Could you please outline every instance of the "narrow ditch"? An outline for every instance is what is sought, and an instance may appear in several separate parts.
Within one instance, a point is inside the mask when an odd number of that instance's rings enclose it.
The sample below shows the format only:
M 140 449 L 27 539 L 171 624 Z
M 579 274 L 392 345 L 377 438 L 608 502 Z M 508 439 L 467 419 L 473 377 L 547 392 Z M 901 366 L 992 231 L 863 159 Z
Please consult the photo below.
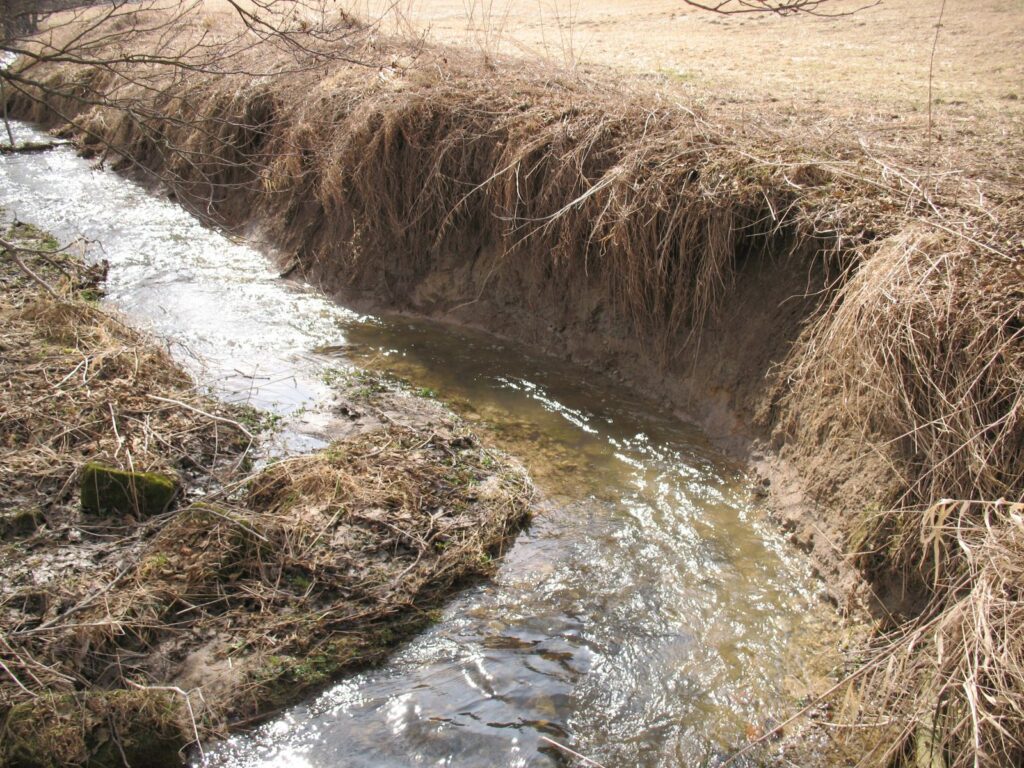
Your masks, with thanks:
M 628 391 L 526 348 L 448 326 L 405 318 L 362 316 L 277 275 L 266 255 L 202 226 L 179 207 L 111 173 L 95 170 L 66 147 L 47 153 L 0 157 L 0 206 L 66 240 L 85 236 L 92 257 L 109 260 L 108 300 L 171 343 L 176 353 L 218 396 L 272 411 L 283 418 L 273 451 L 286 455 L 320 448 L 332 438 L 331 372 L 356 366 L 390 373 L 419 395 L 443 401 L 528 467 L 544 497 L 544 510 L 503 561 L 495 581 L 462 593 L 431 628 L 397 652 L 385 666 L 350 677 L 256 730 L 206 751 L 207 765 L 563 765 L 565 743 L 607 765 L 701 764 L 714 760 L 785 716 L 793 701 L 821 689 L 836 627 L 808 564 L 764 521 L 743 467 L 716 450 L 701 431 Z M 37 133 L 18 124 L 19 134 L 31 139 Z

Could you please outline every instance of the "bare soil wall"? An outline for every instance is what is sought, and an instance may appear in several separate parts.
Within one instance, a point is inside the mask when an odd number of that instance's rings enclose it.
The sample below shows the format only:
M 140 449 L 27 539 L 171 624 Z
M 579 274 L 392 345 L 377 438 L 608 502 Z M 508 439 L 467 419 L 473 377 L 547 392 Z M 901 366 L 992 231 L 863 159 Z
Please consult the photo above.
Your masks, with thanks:
M 200 217 L 259 237 L 280 251 L 282 267 L 359 307 L 395 309 L 479 327 L 570 358 L 672 404 L 752 463 L 768 482 L 775 510 L 797 543 L 812 551 L 841 603 L 864 603 L 899 631 L 864 652 L 862 693 L 883 700 L 883 716 L 872 721 L 868 704 L 851 716 L 863 728 L 896 722 L 876 740 L 886 760 L 938 739 L 950 767 L 1019 763 L 1024 659 L 1012 627 L 1024 605 L 1017 570 L 992 564 L 1023 562 L 1019 510 L 1024 494 L 1024 221 L 1018 128 L 978 138 L 977 125 L 937 135 L 866 120 L 848 124 L 761 105 L 753 112 L 687 102 L 676 91 L 441 48 L 351 25 L 341 54 L 306 55 L 315 38 L 273 40 L 295 55 L 233 37 L 215 67 L 164 70 L 121 60 L 107 67 L 42 62 L 13 71 L 12 114 L 56 125 L 100 160 L 159 181 Z M 212 27 L 182 24 L 180 46 Z M 132 35 L 129 42 L 144 53 L 153 41 Z
M 687 326 L 668 340 L 638 336 L 617 310 L 597 276 L 581 285 L 551 280 L 530 265 L 543 254 L 520 260 L 508 256 L 499 245 L 481 238 L 430 253 L 429 267 L 413 276 L 392 274 L 403 269 L 402 260 L 392 263 L 387 252 L 373 255 L 379 269 L 353 276 L 343 250 L 301 267 L 309 281 L 356 310 L 400 312 L 480 329 L 524 344 L 620 382 L 676 411 L 680 417 L 700 425 L 716 444 L 749 463 L 762 493 L 767 493 L 778 522 L 790 532 L 792 541 L 810 554 L 827 581 L 833 599 L 846 609 L 872 606 L 858 571 L 844 556 L 841 546 L 848 525 L 834 516 L 830 491 L 858 492 L 860 499 L 879 493 L 879 478 L 892 484 L 883 467 L 872 466 L 871 457 L 850 458 L 846 467 L 820 458 L 816 471 L 835 478 L 817 498 L 802 479 L 803 454 L 795 462 L 782 455 L 783 439 L 774 433 L 777 400 L 787 391 L 781 370 L 802 330 L 820 308 L 828 274 L 813 254 L 801 253 L 746 260 L 735 269 L 725 301 L 697 332 Z

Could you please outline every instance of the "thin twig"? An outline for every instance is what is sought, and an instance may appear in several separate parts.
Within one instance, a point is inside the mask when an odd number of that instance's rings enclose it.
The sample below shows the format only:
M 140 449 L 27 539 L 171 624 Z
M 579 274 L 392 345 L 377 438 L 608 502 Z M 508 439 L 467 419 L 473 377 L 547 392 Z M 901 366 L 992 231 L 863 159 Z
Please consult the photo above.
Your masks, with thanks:
M 586 764 L 595 768 L 604 768 L 604 766 L 596 761 L 583 755 L 567 746 L 556 741 L 545 735 L 541 735 L 539 740 L 546 742 L 586 763 Z
M 41 287 L 55 300 L 62 303 L 64 301 L 48 283 L 31 269 L 19 256 L 19 252 L 28 250 L 20 247 L 0 237 L 0 246 L 9 253 L 21 271 Z
M 166 691 L 174 693 L 184 698 L 190 719 L 194 737 L 194 742 L 199 752 L 201 762 L 205 761 L 205 753 L 203 749 L 193 708 L 191 704 L 190 695 L 179 687 L 175 686 L 144 686 L 127 679 L 128 684 L 137 689 L 145 691 Z
M 934 64 L 942 22 L 946 6 L 946 0 L 942 0 L 939 14 L 935 29 L 935 33 L 929 59 L 928 92 L 928 113 L 927 136 L 930 144 L 932 140 L 933 122 L 933 92 Z
M 178 406 L 213 420 L 233 426 L 251 440 L 256 440 L 255 436 L 245 427 L 238 421 L 214 414 L 187 403 L 174 399 L 151 394 L 147 394 L 147 398 L 157 401 Z

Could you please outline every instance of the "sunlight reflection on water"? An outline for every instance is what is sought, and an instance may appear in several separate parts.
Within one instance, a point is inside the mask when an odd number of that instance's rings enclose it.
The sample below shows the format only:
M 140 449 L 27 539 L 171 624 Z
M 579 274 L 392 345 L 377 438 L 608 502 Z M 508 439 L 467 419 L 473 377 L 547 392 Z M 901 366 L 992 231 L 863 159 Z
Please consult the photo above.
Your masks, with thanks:
M 805 563 L 754 512 L 741 468 L 716 452 L 699 432 L 638 397 L 565 365 L 490 337 L 403 318 L 363 318 L 311 291 L 280 280 L 263 254 L 201 225 L 179 207 L 111 173 L 96 171 L 66 148 L 42 154 L 0 157 L 0 204 L 11 214 L 48 229 L 65 241 L 82 235 L 95 243 L 88 252 L 111 263 L 108 300 L 171 342 L 177 355 L 224 399 L 247 401 L 287 416 L 314 409 L 330 395 L 323 370 L 356 362 L 433 390 L 479 430 L 526 464 L 546 498 L 544 510 L 503 560 L 495 581 L 468 589 L 450 604 L 439 622 L 403 647 L 382 667 L 351 676 L 258 729 L 207 750 L 210 766 L 546 766 L 563 764 L 563 756 L 543 738 L 566 743 L 611 767 L 698 764 L 742 741 L 745 727 L 782 713 L 782 679 L 810 663 L 814 636 L 827 617 Z M 315 450 L 325 439 L 286 427 L 281 450 Z M 19 138 L 38 135 L 18 125 Z

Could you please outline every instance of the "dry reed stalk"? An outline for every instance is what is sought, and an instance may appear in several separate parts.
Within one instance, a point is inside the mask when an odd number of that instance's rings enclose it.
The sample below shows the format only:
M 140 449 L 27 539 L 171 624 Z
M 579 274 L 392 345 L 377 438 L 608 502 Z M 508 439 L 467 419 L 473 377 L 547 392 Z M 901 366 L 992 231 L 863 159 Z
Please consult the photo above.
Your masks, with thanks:
M 197 73 L 138 82 L 131 68 L 100 73 L 51 66 L 45 74 L 48 92 L 29 84 L 9 99 L 16 114 L 37 119 L 55 114 L 76 124 L 70 131 L 88 146 L 108 149 L 154 171 L 198 210 L 230 225 L 263 216 L 271 238 L 291 249 L 311 275 L 387 291 L 399 302 L 438 261 L 454 253 L 470 263 L 485 251 L 497 252 L 494 281 L 574 306 L 594 291 L 656 356 L 669 363 L 687 335 L 697 333 L 730 298 L 730 286 L 741 263 L 787 253 L 831 271 L 820 309 L 780 370 L 781 396 L 773 413 L 779 436 L 798 458 L 818 454 L 881 455 L 888 469 L 872 500 L 822 496 L 824 503 L 848 513 L 851 542 L 876 573 L 914 572 L 934 607 L 922 614 L 929 633 L 944 620 L 965 629 L 963 648 L 1001 648 L 990 631 L 1019 599 L 1001 582 L 1004 598 L 963 600 L 991 577 L 954 536 L 921 537 L 920 526 L 940 498 L 969 499 L 962 531 L 983 526 L 992 540 L 971 550 L 996 553 L 1013 530 L 1005 505 L 985 505 L 983 499 L 1021 500 L 1022 488 L 1022 248 L 1019 238 L 1024 209 L 1012 169 L 968 179 L 958 166 L 915 169 L 913 147 L 883 155 L 844 134 L 778 130 L 708 119 L 706 112 L 645 94 L 626 97 L 617 86 L 521 65 L 485 67 L 450 50 L 416 47 L 417 66 L 405 68 L 392 63 L 410 44 L 376 37 L 350 41 L 378 71 L 332 63 L 321 72 L 270 76 L 255 86 L 238 76 Z M 923 654 L 910 626 L 886 647 L 906 649 L 907 674 L 886 676 L 894 713 L 909 724 L 893 749 L 906 751 L 925 725 L 924 708 L 903 705 L 923 691 L 938 691 L 959 719 L 945 720 L 926 740 L 951 756 L 966 744 L 982 765 L 1013 754 L 1021 723 L 1014 694 L 1016 649 L 987 656 L 992 688 L 946 685 L 958 675 L 932 662 L 948 659 L 936 642 Z M 141 107 L 134 115 L 98 102 L 111 92 Z M 972 692 L 1012 702 L 1006 709 L 978 707 Z M 869 501 L 885 511 L 866 516 Z

